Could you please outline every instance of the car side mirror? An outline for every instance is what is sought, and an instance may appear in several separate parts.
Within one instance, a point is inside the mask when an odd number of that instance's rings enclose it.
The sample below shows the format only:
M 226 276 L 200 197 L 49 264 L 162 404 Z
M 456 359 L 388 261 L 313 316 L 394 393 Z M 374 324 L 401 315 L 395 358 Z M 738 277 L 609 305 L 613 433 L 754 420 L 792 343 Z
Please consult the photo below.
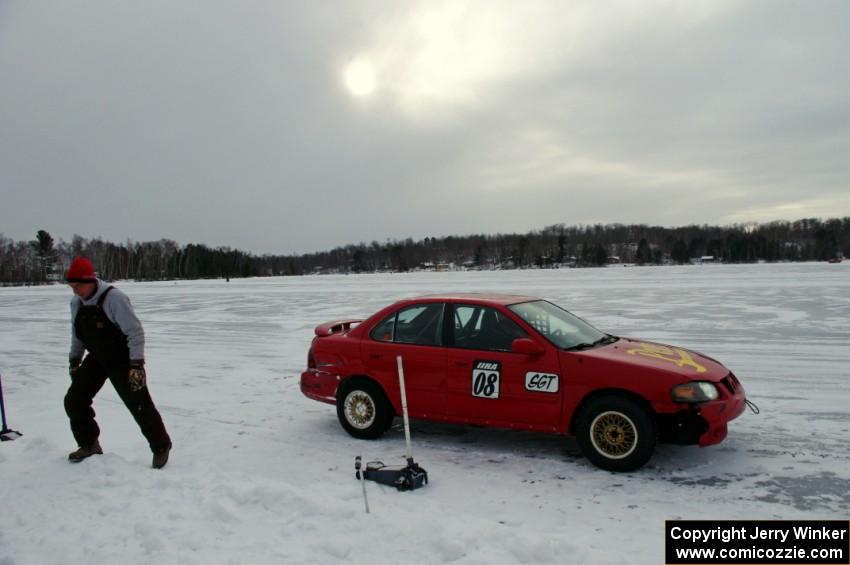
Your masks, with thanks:
M 519 338 L 512 341 L 511 352 L 532 356 L 538 356 L 545 353 L 545 349 L 534 340 L 527 338 Z

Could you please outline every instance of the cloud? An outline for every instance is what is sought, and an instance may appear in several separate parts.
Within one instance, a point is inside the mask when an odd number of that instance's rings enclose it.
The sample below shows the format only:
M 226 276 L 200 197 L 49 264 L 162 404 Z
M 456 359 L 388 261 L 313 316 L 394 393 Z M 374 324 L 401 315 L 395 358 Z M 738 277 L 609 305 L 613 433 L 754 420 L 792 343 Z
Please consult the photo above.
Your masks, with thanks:
M 787 221 L 808 218 L 826 218 L 847 217 L 847 215 L 837 211 L 850 209 L 850 194 L 844 193 L 835 193 L 828 196 L 783 202 L 779 204 L 772 204 L 761 206 L 756 205 L 728 214 L 724 220 L 730 223 L 765 222 L 780 220 Z
M 551 223 L 631 222 L 668 224 L 770 220 L 770 214 L 848 215 L 846 154 L 850 153 L 850 72 L 850 6 L 846 2 L 702 1 L 589 2 L 439 1 L 397 3 L 379 0 L 349 4 L 210 0 L 202 10 L 190 3 L 155 0 L 141 4 L 103 4 L 89 0 L 69 0 L 60 4 L 10 3 L 0 4 L 0 75 L 6 79 L 0 94 L 0 188 L 4 201 L 0 224 L 7 236 L 30 239 L 38 228 L 68 239 L 74 232 L 118 241 L 168 238 L 268 252 L 310 251 L 353 242 L 457 233 L 530 230 Z

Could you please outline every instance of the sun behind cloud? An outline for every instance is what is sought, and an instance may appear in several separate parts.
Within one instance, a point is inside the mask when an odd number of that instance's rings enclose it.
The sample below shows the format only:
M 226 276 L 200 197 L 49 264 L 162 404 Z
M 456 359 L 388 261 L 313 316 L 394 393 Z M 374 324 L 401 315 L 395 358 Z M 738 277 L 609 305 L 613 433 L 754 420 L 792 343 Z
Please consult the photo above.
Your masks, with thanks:
M 552 67 L 562 53 L 548 47 L 554 43 L 568 52 L 575 41 L 573 33 L 562 38 L 562 28 L 539 23 L 555 21 L 554 16 L 563 16 L 563 9 L 557 7 L 536 9 L 513 8 L 514 4 L 445 2 L 435 1 L 414 2 L 374 27 L 369 40 L 356 46 L 357 55 L 343 66 L 344 85 L 352 95 L 362 98 L 380 91 L 387 106 L 395 106 L 405 117 L 433 122 L 444 116 L 485 104 L 508 81 L 535 74 Z M 571 10 L 570 29 L 579 26 L 583 15 Z M 535 30 L 529 38 L 528 28 Z
M 375 68 L 369 60 L 362 58 L 358 58 L 351 61 L 346 67 L 344 71 L 344 77 L 345 85 L 352 94 L 359 97 L 367 96 L 373 93 L 377 87 L 377 80 Z

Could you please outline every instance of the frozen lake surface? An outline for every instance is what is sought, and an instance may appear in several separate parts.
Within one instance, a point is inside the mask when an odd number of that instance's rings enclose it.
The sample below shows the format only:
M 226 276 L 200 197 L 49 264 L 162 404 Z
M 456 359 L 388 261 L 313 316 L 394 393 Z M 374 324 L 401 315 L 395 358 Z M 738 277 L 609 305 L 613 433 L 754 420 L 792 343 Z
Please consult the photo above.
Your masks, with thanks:
M 61 405 L 66 391 L 70 291 L 67 287 L 0 288 L 0 362 L 9 426 L 25 436 L 0 445 L 0 565 L 89 564 L 331 563 L 340 562 L 433 563 L 663 563 L 665 519 L 848 519 L 850 504 L 850 261 L 837 265 L 820 263 L 394 274 L 115 284 L 127 292 L 146 328 L 148 384 L 176 445 L 165 470 L 152 471 L 146 443 L 110 384 L 95 399 L 105 454 L 72 466 L 65 457 L 75 446 Z M 632 474 L 612 474 L 593 467 L 580 454 L 573 438 L 418 422 L 412 428 L 415 458 L 428 470 L 432 484 L 410 494 L 369 483 L 370 515 L 364 513 L 360 483 L 354 480 L 353 456 L 403 464 L 404 435 L 399 423 L 378 442 L 351 439 L 338 424 L 333 407 L 303 398 L 298 385 L 315 325 L 332 319 L 367 316 L 391 301 L 420 294 L 456 291 L 494 291 L 537 295 L 553 301 L 610 333 L 671 343 L 704 352 L 733 369 L 762 414 L 745 413 L 731 424 L 727 440 L 708 449 L 662 445 L 646 467 Z

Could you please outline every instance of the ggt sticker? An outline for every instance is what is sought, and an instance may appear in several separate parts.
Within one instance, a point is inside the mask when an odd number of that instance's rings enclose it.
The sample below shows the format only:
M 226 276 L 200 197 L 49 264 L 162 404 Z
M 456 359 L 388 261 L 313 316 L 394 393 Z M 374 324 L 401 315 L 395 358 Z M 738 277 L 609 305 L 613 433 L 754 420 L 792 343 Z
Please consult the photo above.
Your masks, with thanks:
M 499 398 L 499 393 L 500 373 L 501 363 L 493 361 L 480 361 L 474 361 L 472 375 L 472 394 L 476 397 L 495 399 Z
M 559 376 L 556 374 L 551 374 L 535 372 L 527 372 L 525 376 L 525 386 L 526 390 L 537 392 L 557 393 L 559 389 Z

